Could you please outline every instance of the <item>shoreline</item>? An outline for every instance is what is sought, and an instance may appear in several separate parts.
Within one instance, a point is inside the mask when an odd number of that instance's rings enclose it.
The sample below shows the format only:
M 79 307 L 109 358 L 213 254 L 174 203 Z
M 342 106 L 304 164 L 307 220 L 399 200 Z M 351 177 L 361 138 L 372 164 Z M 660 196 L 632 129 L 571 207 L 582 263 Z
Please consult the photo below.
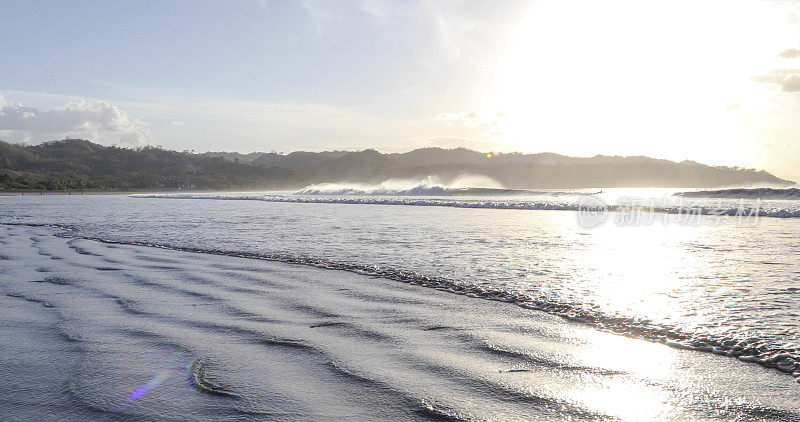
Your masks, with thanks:
M 126 242 L 79 234 L 81 228 L 58 224 L 40 224 L 0 222 L 0 228 L 4 225 L 13 226 L 48 227 L 63 231 L 53 235 L 70 239 L 82 239 L 112 245 L 148 247 L 180 252 L 205 254 L 235 258 L 251 259 L 284 264 L 305 266 L 326 270 L 342 271 L 368 277 L 376 277 L 413 286 L 417 286 L 475 299 L 497 302 L 513 305 L 530 311 L 541 312 L 599 331 L 664 345 L 676 349 L 713 354 L 751 364 L 756 364 L 774 372 L 776 376 L 789 376 L 800 384 L 800 369 L 795 362 L 783 361 L 784 356 L 790 359 L 794 356 L 770 350 L 759 356 L 754 356 L 743 353 L 748 350 L 724 338 L 707 341 L 701 344 L 693 342 L 691 336 L 680 331 L 642 330 L 624 320 L 615 319 L 609 324 L 597 319 L 601 317 L 590 314 L 583 315 L 568 306 L 534 301 L 501 291 L 488 291 L 475 287 L 463 286 L 448 279 L 395 271 L 380 271 L 370 266 L 362 266 L 315 259 L 306 259 L 290 255 L 270 254 L 219 249 L 204 249 L 178 246 L 154 242 Z
M 562 305 L 554 306 L 545 302 L 541 303 L 535 302 L 499 291 L 486 291 L 482 289 L 463 286 L 447 279 L 393 271 L 386 272 L 378 271 L 369 266 L 361 266 L 314 259 L 304 259 L 289 255 L 269 254 L 218 249 L 204 249 L 178 246 L 153 242 L 125 242 L 78 234 L 82 228 L 59 224 L 41 224 L 0 222 L 0 226 L 21 226 L 54 228 L 60 230 L 53 235 L 69 239 L 80 239 L 112 245 L 148 247 L 180 252 L 205 254 L 235 258 L 259 260 L 284 264 L 305 266 L 326 270 L 342 271 L 368 277 L 375 277 L 394 282 L 436 290 L 451 294 L 466 296 L 471 299 L 477 299 L 508 304 L 532 311 L 545 313 L 599 331 L 668 346 L 676 349 L 708 353 L 758 365 L 775 372 L 776 376 L 790 376 L 800 384 L 800 370 L 794 362 L 790 364 L 771 356 L 776 353 L 766 353 L 767 358 L 746 355 L 741 352 L 745 349 L 725 344 L 730 341 L 723 338 L 701 344 L 690 344 L 691 337 L 681 332 L 640 331 L 633 327 L 627 326 L 624 320 L 608 325 L 590 319 L 593 315 L 579 316 L 570 308 Z
M 206 193 L 210 194 L 217 193 L 252 193 L 275 192 L 293 192 L 296 190 L 202 190 L 152 190 L 144 189 L 142 190 L 123 190 L 119 191 L 113 190 L 95 190 L 51 191 L 29 190 L 24 191 L 16 190 L 0 190 L 0 196 L 24 196 L 55 195 L 114 195 L 153 194 L 173 194 L 178 193 L 195 194 Z
M 445 416 L 457 419 L 626 419 L 719 419 L 790 420 L 800 417 L 800 405 L 796 404 L 797 383 L 766 368 L 707 353 L 688 351 L 602 332 L 550 314 L 355 273 L 262 260 L 55 236 L 55 228 L 4 224 L 0 226 L 3 255 L 2 284 L 4 309 L 26 307 L 34 321 L 62 332 L 63 347 L 77 347 L 69 395 L 90 408 L 121 415 L 150 417 L 187 411 L 187 419 L 208 418 L 210 406 L 224 408 L 229 416 L 247 414 L 259 417 L 312 419 L 335 414 L 343 419 L 375 418 L 377 413 L 418 420 Z M 170 359 L 197 365 L 204 387 L 186 387 L 175 365 L 154 372 L 165 360 L 152 350 L 170 348 Z M 141 399 L 125 403 L 125 397 L 154 378 L 161 395 L 142 393 Z M 9 406 L 23 398 L 9 390 L 0 401 Z M 377 405 L 365 407 L 354 398 L 368 397 Z M 25 360 L 19 355 L 2 355 L 4 361 Z M 20 337 L 24 327 L 11 325 L 11 332 Z M 202 393 L 185 400 L 191 389 Z M 44 327 L 30 335 L 45 335 Z M 34 414 L 44 408 L 26 407 Z M 113 344 L 115 353 L 105 352 Z

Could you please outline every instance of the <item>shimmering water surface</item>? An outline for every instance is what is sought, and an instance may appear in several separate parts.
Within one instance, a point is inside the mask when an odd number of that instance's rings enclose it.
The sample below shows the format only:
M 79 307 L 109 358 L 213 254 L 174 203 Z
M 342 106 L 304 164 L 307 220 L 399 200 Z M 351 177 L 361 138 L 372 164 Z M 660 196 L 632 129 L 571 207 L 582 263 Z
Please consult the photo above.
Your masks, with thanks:
M 800 297 L 800 219 L 788 217 L 796 203 L 781 197 L 758 204 L 785 217 L 744 218 L 707 213 L 686 216 L 674 191 L 657 191 L 660 211 L 603 213 L 601 223 L 579 210 L 587 192 L 423 196 L 254 194 L 128 195 L 33 195 L 0 197 L 0 233 L 0 282 L 5 344 L 0 375 L 15 380 L 0 400 L 13 420 L 57 414 L 68 420 L 134 418 L 382 419 L 454 419 L 790 420 L 800 419 L 793 397 L 797 394 Z M 368 274 L 372 277 L 243 259 L 225 255 L 254 257 Z M 600 202 L 612 204 L 650 191 L 607 191 Z M 726 197 L 703 208 L 736 210 L 738 200 Z M 408 290 L 402 282 L 436 288 Z M 653 341 L 628 340 L 602 331 Z M 26 226 L 52 223 L 56 228 Z M 359 404 L 367 395 L 372 406 Z
M 3 420 L 288 420 L 424 420 L 651 421 L 800 421 L 797 382 L 766 367 L 708 353 L 684 350 L 595 330 L 552 314 L 350 272 L 209 253 L 201 253 L 59 236 L 57 228 L 0 224 L 0 345 L 0 404 Z
M 364 271 L 447 289 L 506 300 L 571 317 L 614 332 L 741 357 L 793 373 L 800 351 L 800 219 L 767 217 L 752 219 L 706 215 L 691 218 L 673 214 L 644 213 L 635 226 L 621 224 L 620 213 L 610 213 L 606 223 L 590 229 L 580 225 L 577 212 L 514 208 L 514 204 L 548 203 L 559 209 L 574 207 L 581 195 L 540 193 L 533 195 L 478 197 L 395 197 L 271 194 L 216 194 L 154 196 L 103 195 L 17 196 L 0 198 L 0 222 L 71 225 L 79 228 L 76 234 L 113 241 L 153 243 L 175 247 L 259 254 L 282 260 L 310 262 Z M 797 206 L 790 200 L 766 200 L 760 207 L 785 212 Z M 606 191 L 606 202 L 648 191 Z M 680 204 L 671 191 L 657 191 L 659 203 Z M 503 207 L 460 207 L 475 202 L 511 204 Z M 734 199 L 723 205 L 736 208 Z

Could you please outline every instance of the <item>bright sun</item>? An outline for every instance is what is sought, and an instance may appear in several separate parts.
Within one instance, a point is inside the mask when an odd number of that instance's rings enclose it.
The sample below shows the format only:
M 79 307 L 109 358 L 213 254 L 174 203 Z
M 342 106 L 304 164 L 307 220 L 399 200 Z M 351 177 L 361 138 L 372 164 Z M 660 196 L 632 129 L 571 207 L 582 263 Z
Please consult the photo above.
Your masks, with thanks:
M 722 1 L 675 1 L 658 4 L 633 0 L 583 1 L 542 0 L 536 3 L 511 37 L 493 89 L 486 99 L 485 109 L 507 113 L 502 129 L 509 148 L 527 151 L 552 151 L 573 155 L 615 154 L 626 155 L 648 155 L 679 160 L 688 158 L 715 163 L 747 163 L 747 157 L 758 147 L 758 141 L 747 126 L 747 113 L 765 108 L 773 92 L 752 79 L 781 66 L 778 56 L 782 48 L 798 41 L 785 9 L 768 2 Z

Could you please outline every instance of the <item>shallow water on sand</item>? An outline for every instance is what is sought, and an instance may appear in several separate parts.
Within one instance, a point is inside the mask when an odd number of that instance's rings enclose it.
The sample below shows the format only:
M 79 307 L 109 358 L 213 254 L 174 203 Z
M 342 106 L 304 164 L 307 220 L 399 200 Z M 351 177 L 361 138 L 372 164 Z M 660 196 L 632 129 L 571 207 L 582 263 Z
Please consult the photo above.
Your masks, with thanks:
M 603 332 L 553 315 L 495 301 L 482 300 L 376 277 L 301 265 L 56 236 L 57 228 L 0 225 L 3 259 L 0 263 L 0 379 L 0 407 L 6 420 L 56 419 L 65 420 L 432 420 L 721 420 L 800 421 L 799 384 L 764 367 L 708 353 L 683 350 Z
M 800 375 L 800 329 L 800 226 L 795 218 L 761 218 L 752 222 L 730 217 L 700 216 L 690 224 L 679 224 L 680 216 L 670 215 L 648 224 L 628 228 L 609 223 L 592 229 L 580 226 L 573 211 L 461 208 L 445 206 L 389 206 L 352 200 L 375 201 L 367 197 L 347 197 L 350 203 L 303 203 L 236 200 L 137 198 L 121 195 L 0 197 L 0 222 L 43 223 L 78 226 L 76 234 L 115 241 L 152 243 L 187 248 L 258 254 L 280 260 L 324 264 L 447 289 L 476 296 L 497 298 L 576 319 L 604 329 L 646 339 L 737 357 L 772 367 L 777 374 Z M 438 198 L 416 197 L 398 199 L 431 202 Z M 446 201 L 474 201 L 469 198 L 446 197 Z M 513 197 L 505 201 L 531 201 L 525 197 Z M 227 194 L 238 199 L 254 196 Z M 561 192 L 556 200 L 568 201 Z M 396 202 L 392 196 L 379 199 Z

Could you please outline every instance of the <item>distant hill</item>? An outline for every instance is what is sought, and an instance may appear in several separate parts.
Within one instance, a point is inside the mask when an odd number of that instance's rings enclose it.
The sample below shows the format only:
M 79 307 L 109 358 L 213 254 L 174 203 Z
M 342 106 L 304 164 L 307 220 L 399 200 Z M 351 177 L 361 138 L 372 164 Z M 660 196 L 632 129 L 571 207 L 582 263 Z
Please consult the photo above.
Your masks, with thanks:
M 422 178 L 435 175 L 445 182 L 466 175 L 479 175 L 491 178 L 508 188 L 661 187 L 788 186 L 795 184 L 758 170 L 705 165 L 690 161 L 676 162 L 645 157 L 598 156 L 587 158 L 568 157 L 552 153 L 524 154 L 516 153 L 502 154 L 489 157 L 485 153 L 464 149 L 423 148 L 404 153 L 384 154 L 374 150 L 355 151 L 295 152 L 288 154 L 255 152 L 247 154 L 224 152 L 193 153 L 171 151 L 153 147 L 133 149 L 101 146 L 85 140 L 69 139 L 28 146 L 0 142 L 0 189 L 35 189 L 58 190 L 73 189 L 154 190 L 296 189 L 313 183 L 330 182 L 351 182 L 376 184 L 392 178 Z
M 135 149 L 102 146 L 85 140 L 69 139 L 30 146 L 23 146 L 0 142 L 0 189 L 33 189 L 56 190 L 79 189 L 130 190 L 161 189 L 254 189 L 283 187 L 290 181 L 303 180 L 302 172 L 245 163 L 237 163 L 224 158 L 171 151 L 150 147 Z

